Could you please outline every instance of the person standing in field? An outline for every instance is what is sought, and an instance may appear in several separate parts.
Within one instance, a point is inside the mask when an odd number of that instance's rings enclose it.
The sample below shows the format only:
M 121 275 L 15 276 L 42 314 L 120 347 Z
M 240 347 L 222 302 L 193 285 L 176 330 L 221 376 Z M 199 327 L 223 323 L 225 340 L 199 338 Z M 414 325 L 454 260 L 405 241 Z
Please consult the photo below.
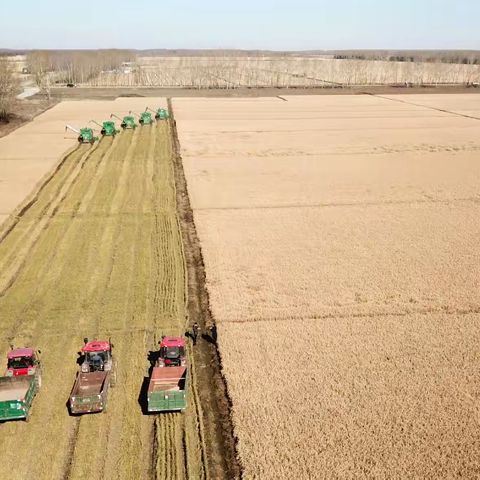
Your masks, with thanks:
M 197 322 L 194 322 L 192 330 L 193 342 L 194 345 L 196 345 L 197 341 L 198 333 L 200 329 L 200 328 Z
M 211 338 L 212 338 L 214 344 L 218 343 L 217 342 L 217 327 L 215 323 L 212 327 L 210 327 L 211 334 Z

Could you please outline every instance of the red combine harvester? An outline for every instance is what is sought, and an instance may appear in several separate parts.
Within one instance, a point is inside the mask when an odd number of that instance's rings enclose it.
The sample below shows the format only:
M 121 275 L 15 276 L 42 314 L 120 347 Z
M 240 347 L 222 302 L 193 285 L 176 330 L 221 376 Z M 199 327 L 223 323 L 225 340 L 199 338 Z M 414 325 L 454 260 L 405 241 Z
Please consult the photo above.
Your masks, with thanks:
M 41 381 L 42 367 L 38 358 L 38 354 L 31 348 L 27 347 L 14 349 L 12 344 L 11 346 L 11 350 L 7 355 L 7 369 L 5 373 L 5 377 L 35 375 L 38 387 L 40 389 Z
M 159 357 L 156 363 L 156 367 L 175 367 L 186 366 L 185 341 L 180 337 L 169 337 L 163 336 L 160 345 Z

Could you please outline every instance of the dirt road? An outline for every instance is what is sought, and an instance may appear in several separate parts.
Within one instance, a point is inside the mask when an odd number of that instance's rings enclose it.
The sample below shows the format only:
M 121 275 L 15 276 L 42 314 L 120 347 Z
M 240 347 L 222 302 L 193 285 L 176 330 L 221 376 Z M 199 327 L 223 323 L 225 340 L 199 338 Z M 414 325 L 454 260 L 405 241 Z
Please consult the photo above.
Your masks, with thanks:
M 34 404 L 32 417 L 28 423 L 8 423 L 0 426 L 0 475 L 13 479 L 34 478 L 205 478 L 208 474 L 202 427 L 202 415 L 195 378 L 191 378 L 187 415 L 142 416 L 149 351 L 154 350 L 161 334 L 183 335 L 187 326 L 185 258 L 176 210 L 176 198 L 169 123 L 165 123 L 125 132 L 113 139 L 106 137 L 94 146 L 81 145 L 67 155 L 39 191 L 2 226 L 0 249 L 0 308 L 3 357 L 10 342 L 18 346 L 31 345 L 41 350 L 45 370 L 42 389 Z M 118 383 L 112 391 L 107 413 L 80 417 L 69 417 L 66 404 L 78 367 L 76 362 L 83 337 L 100 339 L 111 338 L 118 364 Z

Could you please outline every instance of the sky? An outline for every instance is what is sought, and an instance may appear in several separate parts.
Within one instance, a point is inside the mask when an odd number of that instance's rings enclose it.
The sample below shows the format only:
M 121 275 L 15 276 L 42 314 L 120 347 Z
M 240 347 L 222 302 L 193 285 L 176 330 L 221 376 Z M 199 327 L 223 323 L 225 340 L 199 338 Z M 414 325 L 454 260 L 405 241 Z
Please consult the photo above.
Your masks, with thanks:
M 215 0 L 183 0 L 179 1 L 149 0 L 82 0 L 71 2 L 64 0 L 21 0 L 21 10 L 16 2 L 0 0 L 0 48 L 25 49 L 81 49 L 114 48 L 149 49 L 158 48 L 188 48 L 192 49 L 223 48 L 282 50 L 335 49 L 480 49 L 480 0 L 466 0 L 457 3 L 449 0 L 241 0 L 236 2 Z

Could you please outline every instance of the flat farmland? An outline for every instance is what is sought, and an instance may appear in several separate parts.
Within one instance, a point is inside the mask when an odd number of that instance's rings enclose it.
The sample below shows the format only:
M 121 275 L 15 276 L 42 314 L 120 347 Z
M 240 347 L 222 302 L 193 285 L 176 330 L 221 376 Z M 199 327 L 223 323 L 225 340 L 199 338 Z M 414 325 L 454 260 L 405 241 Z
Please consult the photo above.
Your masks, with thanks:
M 476 476 L 480 470 L 477 406 L 480 394 L 478 367 L 480 253 L 476 240 L 479 234 L 480 128 L 480 118 L 480 96 L 417 96 L 295 97 L 232 100 L 174 99 L 174 105 L 190 199 L 204 258 L 211 311 L 219 326 L 219 344 L 225 376 L 233 404 L 233 418 L 240 457 L 246 478 L 331 477 L 431 477 Z
M 149 352 L 157 350 L 160 334 L 182 336 L 187 325 L 185 255 L 177 216 L 170 121 L 126 131 L 114 137 L 104 137 L 93 146 L 77 144 L 74 136 L 64 141 L 62 127 L 66 121 L 83 125 L 90 117 L 107 120 L 107 113 L 127 114 L 128 110 L 143 107 L 141 100 L 125 104 L 121 101 L 61 104 L 0 142 L 1 154 L 12 162 L 39 162 L 37 187 L 1 226 L 0 266 L 2 358 L 6 357 L 9 342 L 17 346 L 31 345 L 40 350 L 44 369 L 42 388 L 33 405 L 32 415 L 28 422 L 10 422 L 1 426 L 0 451 L 0 477 L 15 479 L 31 477 L 44 479 L 59 478 L 206 478 L 204 447 L 200 428 L 201 410 L 196 393 L 194 376 L 190 378 L 189 406 L 186 414 L 143 415 L 145 381 L 149 365 Z M 80 417 L 69 416 L 66 404 L 78 369 L 76 361 L 85 336 L 91 339 L 111 339 L 118 366 L 117 385 L 110 391 L 108 412 Z M 167 105 L 164 99 L 149 100 L 151 107 Z M 59 158 L 55 156 L 68 140 L 70 149 Z M 48 174 L 39 183 L 42 168 Z M 18 187 L 27 190 L 31 187 L 20 182 Z M 12 179 L 20 181 L 18 169 Z M 51 143 L 50 150 L 45 146 L 46 138 Z M 17 140 L 16 149 L 11 142 L 12 137 Z
M 128 114 L 129 110 L 141 112 L 148 106 L 152 108 L 166 108 L 166 98 L 138 99 L 122 98 L 115 101 L 100 101 L 62 102 L 36 118 L 31 122 L 19 129 L 0 139 L 0 220 L 5 220 L 14 209 L 55 166 L 66 151 L 72 148 L 78 135 L 69 130 L 65 133 L 65 125 L 70 125 L 77 129 L 87 127 L 95 128 L 97 137 L 101 128 L 94 124 L 88 124 L 91 119 L 101 122 L 109 120 L 112 113 L 122 117 Z M 120 122 L 115 119 L 118 129 Z

